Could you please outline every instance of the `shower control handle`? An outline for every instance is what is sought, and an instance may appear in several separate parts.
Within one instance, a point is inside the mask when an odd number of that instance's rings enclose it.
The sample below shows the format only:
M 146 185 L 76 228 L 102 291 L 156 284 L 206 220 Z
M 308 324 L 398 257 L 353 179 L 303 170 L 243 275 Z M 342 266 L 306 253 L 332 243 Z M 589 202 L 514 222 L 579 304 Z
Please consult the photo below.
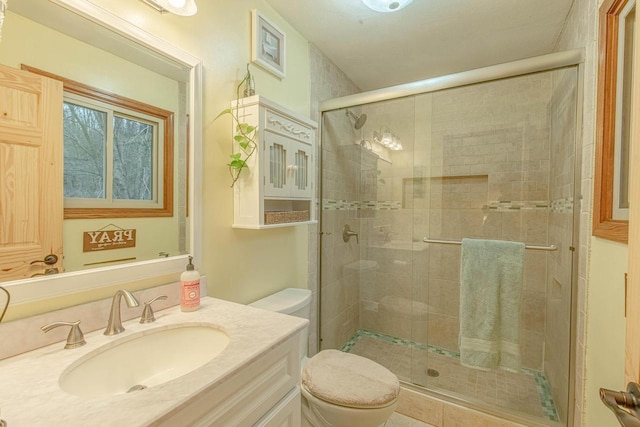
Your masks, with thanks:
M 350 225 L 344 225 L 343 230 L 342 236 L 345 243 L 349 242 L 351 237 L 355 235 L 356 241 L 356 243 L 359 244 L 359 240 L 358 233 L 351 230 L 349 226 Z

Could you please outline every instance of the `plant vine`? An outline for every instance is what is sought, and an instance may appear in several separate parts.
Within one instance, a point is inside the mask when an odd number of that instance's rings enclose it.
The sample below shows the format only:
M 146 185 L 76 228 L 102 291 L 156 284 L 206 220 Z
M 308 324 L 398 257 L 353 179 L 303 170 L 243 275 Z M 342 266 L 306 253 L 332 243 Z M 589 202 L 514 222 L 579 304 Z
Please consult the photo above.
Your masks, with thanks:
M 235 109 L 231 108 L 226 109 L 219 113 L 214 120 L 215 121 L 220 117 L 229 114 L 235 124 L 235 134 L 233 138 L 241 150 L 230 153 L 230 161 L 227 165 L 232 179 L 231 187 L 233 187 L 240 177 L 243 169 L 248 169 L 247 162 L 255 152 L 258 146 L 257 141 L 258 128 L 245 122 L 241 122 L 239 118 L 240 98 L 240 91 L 243 85 L 251 86 L 252 82 L 252 76 L 249 69 L 249 64 L 247 64 L 247 72 L 242 80 L 238 85 L 236 89 L 236 105 Z M 245 96 L 247 95 L 245 90 Z

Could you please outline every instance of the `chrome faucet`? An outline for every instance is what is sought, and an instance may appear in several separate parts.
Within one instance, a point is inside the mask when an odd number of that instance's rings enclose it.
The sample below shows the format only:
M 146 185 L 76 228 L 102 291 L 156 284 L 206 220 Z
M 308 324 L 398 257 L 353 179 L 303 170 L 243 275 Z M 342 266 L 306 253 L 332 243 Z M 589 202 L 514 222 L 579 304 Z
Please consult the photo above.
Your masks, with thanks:
M 113 298 L 107 327 L 104 332 L 104 335 L 115 335 L 124 331 L 121 320 L 120 305 L 121 297 L 124 296 L 127 303 L 128 307 L 138 307 L 139 303 L 132 293 L 124 289 L 120 289 L 115 294 Z

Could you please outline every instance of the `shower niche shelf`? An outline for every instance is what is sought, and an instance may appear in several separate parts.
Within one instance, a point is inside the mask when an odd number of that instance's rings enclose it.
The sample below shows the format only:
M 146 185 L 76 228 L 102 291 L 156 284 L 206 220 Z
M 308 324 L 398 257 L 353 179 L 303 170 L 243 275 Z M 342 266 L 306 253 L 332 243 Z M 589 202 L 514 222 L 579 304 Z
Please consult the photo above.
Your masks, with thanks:
M 239 121 L 258 127 L 258 149 L 247 163 L 249 169 L 242 172 L 240 179 L 234 184 L 234 219 L 233 228 L 261 229 L 315 223 L 314 200 L 314 178 L 316 174 L 314 161 L 315 139 L 317 124 L 261 96 L 256 95 L 238 100 L 232 104 L 232 108 L 237 109 Z

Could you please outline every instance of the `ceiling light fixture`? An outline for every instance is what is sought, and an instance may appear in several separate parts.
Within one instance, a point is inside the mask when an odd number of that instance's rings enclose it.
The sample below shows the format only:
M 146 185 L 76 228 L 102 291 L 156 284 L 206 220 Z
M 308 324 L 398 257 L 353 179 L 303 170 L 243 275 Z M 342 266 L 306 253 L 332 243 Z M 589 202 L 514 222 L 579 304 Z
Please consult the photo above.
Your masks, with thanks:
M 385 13 L 398 11 L 410 4 L 414 0 L 361 0 L 366 6 L 375 11 Z
M 162 13 L 170 12 L 171 13 L 182 16 L 191 16 L 197 13 L 197 6 L 194 0 L 140 0 L 153 8 Z
M 390 150 L 394 151 L 398 151 L 403 150 L 403 147 L 396 135 L 387 127 L 383 127 L 380 131 L 373 131 L 373 140 L 377 143 Z

